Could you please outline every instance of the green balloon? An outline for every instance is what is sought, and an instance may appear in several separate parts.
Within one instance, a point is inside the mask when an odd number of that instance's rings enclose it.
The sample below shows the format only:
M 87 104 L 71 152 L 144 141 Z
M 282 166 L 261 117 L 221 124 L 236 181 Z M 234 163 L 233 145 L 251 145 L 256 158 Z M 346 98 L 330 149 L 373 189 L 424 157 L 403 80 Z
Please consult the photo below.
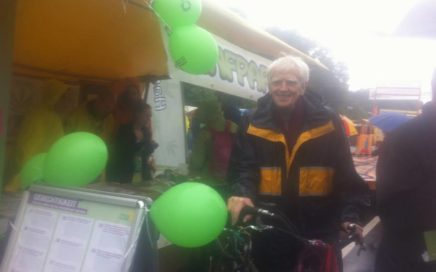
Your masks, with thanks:
M 172 28 L 182 26 L 195 24 L 199 18 L 201 13 L 201 0 L 155 0 L 152 4 L 153 9 L 163 20 L 167 24 Z
M 173 187 L 160 196 L 153 204 L 150 211 L 151 217 L 158 230 L 170 241 L 175 244 L 184 247 L 198 247 L 206 244 L 214 240 L 223 230 L 227 220 L 227 211 L 225 202 L 219 194 L 213 189 L 205 184 L 193 182 L 185 182 Z
M 96 179 L 101 173 L 105 167 L 107 162 L 108 154 L 107 148 L 103 140 L 97 136 L 93 134 L 85 132 L 75 132 L 67 135 L 59 139 L 50 149 L 45 160 L 44 171 L 44 181 L 48 184 L 66 187 L 73 187 L 86 185 Z
M 169 38 L 169 48 L 170 54 L 177 68 L 192 74 L 205 74 L 211 71 L 215 67 L 218 60 L 218 46 L 213 36 L 207 31 L 194 25 L 177 28 L 172 32 Z
M 45 159 L 47 154 L 45 153 L 41 153 L 37 155 L 36 155 L 26 162 L 20 173 L 21 185 L 22 189 L 27 189 L 30 185 L 36 181 L 38 181 L 42 180 L 44 176 L 43 173 Z

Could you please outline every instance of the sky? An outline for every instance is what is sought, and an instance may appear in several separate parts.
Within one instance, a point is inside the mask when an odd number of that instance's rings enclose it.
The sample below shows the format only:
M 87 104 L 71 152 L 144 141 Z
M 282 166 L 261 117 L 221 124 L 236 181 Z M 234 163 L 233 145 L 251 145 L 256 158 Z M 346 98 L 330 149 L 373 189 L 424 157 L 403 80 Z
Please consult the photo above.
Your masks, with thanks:
M 241 11 L 249 22 L 261 28 L 272 26 L 299 31 L 299 33 L 317 41 L 322 45 L 330 49 L 336 59 L 345 62 L 349 69 L 351 91 L 363 88 L 372 88 L 383 85 L 399 85 L 422 86 L 424 101 L 429 99 L 431 73 L 436 64 L 436 40 L 430 40 L 403 38 L 396 37 L 392 34 L 408 11 L 419 0 L 267 0 L 216 0 L 231 8 Z

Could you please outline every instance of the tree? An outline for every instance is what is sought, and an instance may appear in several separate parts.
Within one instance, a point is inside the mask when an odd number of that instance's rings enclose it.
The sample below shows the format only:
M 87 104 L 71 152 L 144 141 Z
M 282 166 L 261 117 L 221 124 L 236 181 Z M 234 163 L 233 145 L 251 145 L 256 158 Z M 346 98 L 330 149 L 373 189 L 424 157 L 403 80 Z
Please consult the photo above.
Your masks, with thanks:
M 369 112 L 371 112 L 372 104 L 369 98 L 369 89 L 363 89 L 355 92 L 348 92 L 346 99 L 346 107 L 343 113 L 351 119 L 356 120 L 366 119 L 370 116 Z

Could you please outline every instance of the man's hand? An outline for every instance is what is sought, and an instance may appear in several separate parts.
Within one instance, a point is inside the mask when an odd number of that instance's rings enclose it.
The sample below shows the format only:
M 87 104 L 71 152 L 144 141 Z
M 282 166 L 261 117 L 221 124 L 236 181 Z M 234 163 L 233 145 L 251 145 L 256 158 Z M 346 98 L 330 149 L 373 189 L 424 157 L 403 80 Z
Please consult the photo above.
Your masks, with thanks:
M 254 207 L 254 205 L 251 200 L 250 198 L 242 197 L 230 197 L 228 200 L 227 204 L 228 210 L 229 210 L 231 214 L 232 224 L 235 224 L 238 220 L 241 211 L 245 206 L 249 206 Z M 248 222 L 246 221 L 250 220 L 250 215 L 248 215 L 243 218 L 243 222 Z
M 349 222 L 345 222 L 341 224 L 342 229 L 348 234 L 353 234 L 354 238 L 353 239 L 356 243 L 357 244 L 362 244 L 363 242 L 363 229 L 360 225 L 353 223 Z

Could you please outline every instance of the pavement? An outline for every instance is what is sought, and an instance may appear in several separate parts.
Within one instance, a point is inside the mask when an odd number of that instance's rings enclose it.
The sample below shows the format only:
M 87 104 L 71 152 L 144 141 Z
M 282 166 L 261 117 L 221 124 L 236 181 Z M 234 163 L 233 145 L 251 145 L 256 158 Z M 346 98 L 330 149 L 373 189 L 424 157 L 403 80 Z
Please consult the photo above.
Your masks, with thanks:
M 374 266 L 376 253 L 376 249 L 380 241 L 381 237 L 381 226 L 380 221 L 378 217 L 374 217 L 364 228 L 364 241 L 366 250 L 361 250 L 359 245 L 357 245 L 353 242 L 342 249 L 343 262 L 344 268 L 344 272 L 374 272 Z

